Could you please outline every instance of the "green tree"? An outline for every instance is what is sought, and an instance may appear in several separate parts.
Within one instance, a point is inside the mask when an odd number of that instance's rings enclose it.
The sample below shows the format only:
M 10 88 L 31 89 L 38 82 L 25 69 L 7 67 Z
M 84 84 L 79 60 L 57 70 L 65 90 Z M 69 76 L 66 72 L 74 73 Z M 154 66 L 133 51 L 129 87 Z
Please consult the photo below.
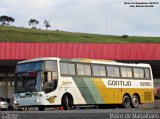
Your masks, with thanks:
M 11 17 L 4 15 L 0 17 L 0 21 L 1 25 L 7 25 L 5 26 L 10 25 L 11 25 L 13 21 L 14 23 L 15 19 Z
M 46 20 L 44 22 L 44 26 L 46 27 L 46 31 L 49 27 L 51 27 L 50 23 Z
M 35 26 L 40 23 L 39 22 L 39 21 L 35 19 L 30 19 L 29 22 L 29 26 L 32 26 L 32 28 L 37 28 Z

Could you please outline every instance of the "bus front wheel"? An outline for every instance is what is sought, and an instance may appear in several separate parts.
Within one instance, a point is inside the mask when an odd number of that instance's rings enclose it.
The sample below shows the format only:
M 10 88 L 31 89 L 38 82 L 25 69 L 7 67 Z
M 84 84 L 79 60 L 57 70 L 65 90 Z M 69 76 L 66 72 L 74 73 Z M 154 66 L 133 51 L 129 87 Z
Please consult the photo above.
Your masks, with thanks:
M 64 95 L 62 98 L 62 105 L 64 109 L 65 110 L 74 109 L 73 106 L 73 98 L 72 97 L 68 95 Z
M 39 111 L 44 111 L 45 110 L 45 106 L 38 106 Z
M 139 97 L 137 95 L 133 95 L 132 100 L 132 104 L 131 104 L 133 108 L 135 108 L 139 107 L 140 101 Z
M 123 97 L 122 104 L 124 108 L 129 108 L 131 103 L 130 98 L 128 95 L 126 95 Z

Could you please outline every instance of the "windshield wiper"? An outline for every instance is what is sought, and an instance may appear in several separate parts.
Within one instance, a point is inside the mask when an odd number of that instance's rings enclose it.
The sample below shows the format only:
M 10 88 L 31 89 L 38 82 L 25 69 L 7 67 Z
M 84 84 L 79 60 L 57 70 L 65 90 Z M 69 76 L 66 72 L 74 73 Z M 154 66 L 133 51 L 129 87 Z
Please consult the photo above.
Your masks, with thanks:
M 24 93 L 25 91 L 25 89 L 23 88 L 18 88 L 20 89 L 16 89 L 15 92 L 16 93 Z

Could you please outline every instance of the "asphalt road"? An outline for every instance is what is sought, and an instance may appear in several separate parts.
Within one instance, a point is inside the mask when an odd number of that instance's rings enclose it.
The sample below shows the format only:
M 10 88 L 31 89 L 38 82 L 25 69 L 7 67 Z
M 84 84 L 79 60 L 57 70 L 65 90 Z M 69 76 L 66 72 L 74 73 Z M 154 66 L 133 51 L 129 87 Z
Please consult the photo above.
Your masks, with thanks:
M 43 111 L 12 111 L 12 112 L 7 111 L 1 112 L 0 117 L 2 119 L 133 119 L 160 119 L 160 109 L 145 109 L 140 108 L 136 109 L 105 109 L 101 110 L 97 109 L 93 109 L 87 110 L 89 109 L 81 110 L 71 110 L 67 111 L 61 110 Z
M 127 109 L 123 108 L 116 108 L 110 109 L 112 108 L 104 109 L 85 109 L 67 110 L 68 111 L 62 110 L 57 110 L 52 108 L 45 111 L 36 111 L 31 108 L 30 111 L 1 111 L 0 114 L 0 119 L 160 119 L 160 100 L 158 100 L 153 103 L 144 104 L 142 105 L 138 108 L 131 108 Z

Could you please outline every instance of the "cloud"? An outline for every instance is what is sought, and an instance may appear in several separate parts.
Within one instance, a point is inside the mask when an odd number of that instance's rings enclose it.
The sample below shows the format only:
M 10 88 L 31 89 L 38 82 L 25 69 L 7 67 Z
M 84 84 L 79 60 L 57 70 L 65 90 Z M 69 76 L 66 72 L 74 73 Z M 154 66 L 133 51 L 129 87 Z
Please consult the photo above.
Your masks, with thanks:
M 40 21 L 40 24 L 36 27 L 44 28 L 43 23 L 44 19 L 50 20 L 51 25 L 53 29 L 57 29 L 66 31 L 77 32 L 93 33 L 98 34 L 106 34 L 106 27 L 107 27 L 107 34 L 120 35 L 126 34 L 130 35 L 151 36 L 160 36 L 158 32 L 160 29 L 160 22 L 159 24 L 160 15 L 159 13 L 160 9 L 159 5 L 156 5 L 152 8 L 132 8 L 124 4 L 125 1 L 131 1 L 131 0 L 119 0 L 121 1 L 113 0 L 103 0 L 99 1 L 95 0 L 90 1 L 84 0 L 35 0 L 37 1 L 31 0 L 0 0 L 1 3 L 0 6 L 1 15 L 8 15 L 14 17 L 16 21 L 13 23 L 17 26 L 23 26 L 28 27 L 28 23 L 29 19 L 34 18 Z M 150 1 L 148 0 L 142 0 L 145 1 Z M 133 1 L 137 0 L 132 0 Z

